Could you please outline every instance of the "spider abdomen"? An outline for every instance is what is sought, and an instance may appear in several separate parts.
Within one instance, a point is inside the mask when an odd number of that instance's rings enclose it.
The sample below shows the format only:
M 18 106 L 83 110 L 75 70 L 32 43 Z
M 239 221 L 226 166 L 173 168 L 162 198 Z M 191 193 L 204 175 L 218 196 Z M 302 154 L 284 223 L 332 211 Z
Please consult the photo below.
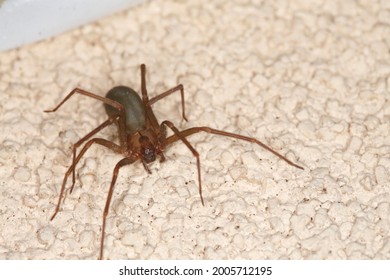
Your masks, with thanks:
M 124 86 L 118 86 L 113 88 L 107 92 L 106 97 L 119 103 L 123 105 L 125 110 L 126 125 L 126 129 L 128 134 L 132 134 L 136 132 L 145 128 L 145 112 L 143 104 L 141 99 L 137 93 L 132 89 L 128 87 Z M 104 104 L 106 112 L 110 116 L 118 113 L 118 110 L 107 104 Z

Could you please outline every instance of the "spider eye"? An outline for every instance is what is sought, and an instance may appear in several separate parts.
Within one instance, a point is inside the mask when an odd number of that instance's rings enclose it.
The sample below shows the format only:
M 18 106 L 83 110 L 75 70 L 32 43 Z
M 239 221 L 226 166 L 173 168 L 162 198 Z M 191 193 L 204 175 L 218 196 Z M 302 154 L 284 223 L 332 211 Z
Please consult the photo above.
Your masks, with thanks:
M 143 155 L 146 162 L 149 163 L 156 160 L 156 155 L 154 150 L 155 149 L 145 148 L 143 152 Z

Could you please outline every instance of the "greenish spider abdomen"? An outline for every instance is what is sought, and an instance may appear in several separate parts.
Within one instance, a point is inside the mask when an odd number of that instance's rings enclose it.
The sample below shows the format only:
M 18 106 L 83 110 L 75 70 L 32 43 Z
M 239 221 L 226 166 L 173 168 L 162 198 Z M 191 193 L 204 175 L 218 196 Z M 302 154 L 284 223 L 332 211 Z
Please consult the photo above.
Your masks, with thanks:
M 106 97 L 119 103 L 124 106 L 125 116 L 126 130 L 128 134 L 132 134 L 145 128 L 145 111 L 144 106 L 140 97 L 137 92 L 130 88 L 125 86 L 118 86 L 113 88 L 107 92 Z M 118 110 L 107 104 L 104 104 L 105 109 L 107 114 L 111 117 L 113 115 L 118 114 Z

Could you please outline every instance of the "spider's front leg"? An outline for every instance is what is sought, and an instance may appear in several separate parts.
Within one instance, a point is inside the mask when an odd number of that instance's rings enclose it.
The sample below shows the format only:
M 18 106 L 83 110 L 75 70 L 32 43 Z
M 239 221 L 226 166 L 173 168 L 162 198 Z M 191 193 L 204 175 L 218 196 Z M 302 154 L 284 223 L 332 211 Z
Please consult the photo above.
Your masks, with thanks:
M 106 127 L 119 120 L 120 119 L 120 115 L 116 115 L 118 116 L 113 116 L 111 117 L 107 120 L 94 129 L 82 138 L 77 141 L 73 146 L 73 154 L 72 165 L 76 166 L 75 162 L 77 153 L 77 149 L 80 145 L 86 141 L 94 135 Z M 71 192 L 72 194 L 75 183 L 75 168 L 73 168 L 72 175 L 72 184 L 70 190 L 70 194 Z
M 84 146 L 65 174 L 64 177 L 59 196 L 58 202 L 53 215 L 52 214 L 51 220 L 53 220 L 58 212 L 60 208 L 61 202 L 64 192 L 67 180 L 69 176 L 74 170 L 77 164 L 82 157 L 89 148 L 95 143 L 106 147 L 118 153 L 122 152 L 122 148 L 116 144 L 107 140 L 99 138 L 95 138 L 90 140 L 84 145 Z
M 105 236 L 106 218 L 108 214 L 111 200 L 112 197 L 115 184 L 119 171 L 120 168 L 126 165 L 132 164 L 136 159 L 132 158 L 125 158 L 121 160 L 116 164 L 116 165 L 113 172 L 113 175 L 110 186 L 103 214 L 102 228 L 102 232 L 100 248 L 100 252 L 99 259 L 101 260 L 103 259 L 103 255 L 104 241 Z
M 168 138 L 163 142 L 163 146 L 165 147 L 171 143 L 171 142 L 167 141 L 174 135 L 176 140 L 180 139 L 190 150 L 195 157 L 196 157 L 197 163 L 198 175 L 199 193 L 202 205 L 204 206 L 204 202 L 202 194 L 201 174 L 200 169 L 200 161 L 199 154 L 195 149 L 185 137 L 185 135 L 180 132 L 174 125 L 172 122 L 165 120 L 160 125 L 161 129 L 164 129 L 164 125 L 170 128 L 174 133 L 175 134 Z
M 168 145 L 184 137 L 197 133 L 202 132 L 229 137 L 254 143 L 260 146 L 273 154 L 283 160 L 290 165 L 302 170 L 304 169 L 301 165 L 296 164 L 271 148 L 258 140 L 256 138 L 244 136 L 242 135 L 228 132 L 214 129 L 209 127 L 193 127 L 180 132 L 180 133 L 182 137 L 178 137 L 180 136 L 175 134 L 166 139 L 165 143 Z

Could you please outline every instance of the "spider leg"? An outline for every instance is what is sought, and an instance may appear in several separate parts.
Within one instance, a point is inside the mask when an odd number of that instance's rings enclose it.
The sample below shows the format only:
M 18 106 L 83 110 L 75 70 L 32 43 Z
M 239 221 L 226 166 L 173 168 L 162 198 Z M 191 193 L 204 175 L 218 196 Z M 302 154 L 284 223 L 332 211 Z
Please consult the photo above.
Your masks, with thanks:
M 106 98 L 100 96 L 85 90 L 79 88 L 75 88 L 54 108 L 50 110 L 45 110 L 43 111 L 48 113 L 50 112 L 54 112 L 58 109 L 71 97 L 76 93 L 90 97 L 94 99 L 96 99 L 103 102 L 104 103 L 110 105 L 120 111 L 122 111 L 124 110 L 122 105 L 119 103 L 110 99 Z
M 164 162 L 166 159 L 163 153 L 161 151 L 160 156 L 160 162 Z
M 141 71 L 141 88 L 142 102 L 144 106 L 146 115 L 145 118 L 146 118 L 146 122 L 149 122 L 148 126 L 153 129 L 157 134 L 159 131 L 159 125 L 157 120 L 155 116 L 149 103 L 149 98 L 147 93 L 146 84 L 146 66 L 143 64 L 140 65 Z
M 152 174 L 152 173 L 149 167 L 148 168 L 148 164 L 145 162 L 147 161 L 141 160 L 145 170 L 149 173 L 147 174 Z
M 166 146 L 182 138 L 202 131 L 207 133 L 225 136 L 234 138 L 254 143 L 260 146 L 273 154 L 286 162 L 290 165 L 303 170 L 304 168 L 294 163 L 268 146 L 254 138 L 241 135 L 223 131 L 214 129 L 209 127 L 193 127 L 180 132 L 181 137 L 178 136 L 180 135 L 175 134 L 169 137 L 165 140 L 164 145 Z
M 172 122 L 166 120 L 161 123 L 161 126 L 165 125 L 169 127 L 174 133 L 175 139 L 178 140 L 180 139 L 191 151 L 196 158 L 197 160 L 198 177 L 199 189 L 199 193 L 202 205 L 204 206 L 204 201 L 202 195 L 201 175 L 200 168 L 200 163 L 199 154 L 188 141 L 185 137 L 186 135 L 183 134 L 174 126 Z
M 65 188 L 66 183 L 69 176 L 74 170 L 77 164 L 81 158 L 85 153 L 91 146 L 91 145 L 95 143 L 106 147 L 118 153 L 122 151 L 121 147 L 114 143 L 104 139 L 98 138 L 93 138 L 86 143 L 76 158 L 77 159 L 74 159 L 72 164 L 65 173 L 59 196 L 58 202 L 53 215 L 52 216 L 50 220 L 53 220 L 58 212 L 60 207 L 61 201 Z
M 141 88 L 142 98 L 143 102 L 147 108 L 150 108 L 152 104 L 156 102 L 177 91 L 180 91 L 181 95 L 182 115 L 183 119 L 187 121 L 188 121 L 185 115 L 185 111 L 184 92 L 184 88 L 182 84 L 180 84 L 171 89 L 168 90 L 156 96 L 149 100 L 146 87 L 146 68 L 145 64 L 141 64 L 140 69 L 141 67 Z
M 166 91 L 152 98 L 148 101 L 148 104 L 151 105 L 160 100 L 177 91 L 180 91 L 181 97 L 182 115 L 183 119 L 186 121 L 188 121 L 185 115 L 185 108 L 184 93 L 184 89 L 182 84 L 179 84 L 173 88 Z
M 145 105 L 149 103 L 149 98 L 147 93 L 146 84 L 146 68 L 145 64 L 141 64 L 140 66 L 141 72 L 141 89 L 142 99 Z
M 73 146 L 73 157 L 72 164 L 74 163 L 76 156 L 77 152 L 77 148 L 84 142 L 97 133 L 109 125 L 116 121 L 119 117 L 120 116 L 113 116 L 115 117 L 111 117 L 107 120 L 94 129 L 82 138 L 77 141 Z M 75 183 L 75 167 L 72 172 L 72 184 L 70 189 L 70 193 L 72 193 Z
M 108 214 L 109 210 L 110 203 L 112 196 L 114 188 L 118 173 L 120 168 L 126 165 L 132 164 L 136 159 L 130 158 L 125 158 L 121 160 L 116 164 L 116 165 L 113 172 L 113 175 L 109 190 L 103 214 L 102 228 L 102 232 L 100 248 L 100 253 L 99 260 L 103 259 L 103 254 L 104 240 L 105 234 L 106 218 Z
M 85 90 L 79 88 L 75 88 L 54 108 L 50 110 L 44 110 L 44 112 L 48 113 L 57 111 L 67 100 L 75 94 L 79 94 L 82 95 L 87 96 L 100 101 L 113 107 L 119 111 L 119 116 L 118 121 L 119 131 L 125 131 L 125 111 L 123 105 L 115 101 L 108 98 L 105 98 Z M 124 133 L 119 133 L 119 138 L 121 145 L 124 145 L 126 141 L 126 134 Z

